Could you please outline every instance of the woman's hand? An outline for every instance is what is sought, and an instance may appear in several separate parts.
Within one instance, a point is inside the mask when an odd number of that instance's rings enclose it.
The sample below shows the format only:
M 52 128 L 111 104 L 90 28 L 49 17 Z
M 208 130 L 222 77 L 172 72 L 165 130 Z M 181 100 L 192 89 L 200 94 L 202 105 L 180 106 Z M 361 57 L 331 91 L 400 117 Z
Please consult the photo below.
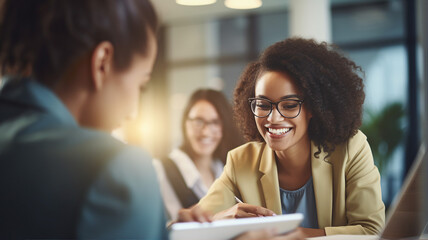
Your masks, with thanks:
M 214 215 L 214 220 L 226 219 L 235 218 L 241 218 L 256 217 L 271 216 L 276 215 L 274 212 L 268 209 L 258 206 L 248 204 L 244 203 L 237 203 L 237 204 L 230 208 L 220 212 Z
M 294 231 L 286 234 L 284 235 L 277 235 L 275 229 L 268 229 L 249 231 L 240 235 L 232 240 L 304 240 L 306 236 L 304 234 L 301 230 L 300 228 L 299 228 Z
M 178 218 L 176 222 L 212 222 L 212 216 L 210 213 L 203 210 L 197 205 L 194 205 L 193 207 L 185 209 L 181 209 L 178 213 Z

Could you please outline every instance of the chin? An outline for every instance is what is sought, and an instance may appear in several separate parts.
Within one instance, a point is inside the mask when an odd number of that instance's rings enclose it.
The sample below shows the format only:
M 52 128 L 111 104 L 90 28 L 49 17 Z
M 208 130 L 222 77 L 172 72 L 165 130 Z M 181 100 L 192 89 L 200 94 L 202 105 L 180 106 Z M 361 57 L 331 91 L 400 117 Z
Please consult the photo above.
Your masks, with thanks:
M 199 156 L 213 156 L 214 152 L 213 150 L 204 150 L 196 152 Z
M 266 143 L 272 150 L 277 151 L 283 151 L 288 149 L 290 145 L 282 143 L 278 142 L 267 141 L 265 140 Z
M 278 147 L 280 146 L 272 145 L 268 144 L 268 145 L 272 150 L 277 151 L 281 151 L 286 150 L 286 148 Z

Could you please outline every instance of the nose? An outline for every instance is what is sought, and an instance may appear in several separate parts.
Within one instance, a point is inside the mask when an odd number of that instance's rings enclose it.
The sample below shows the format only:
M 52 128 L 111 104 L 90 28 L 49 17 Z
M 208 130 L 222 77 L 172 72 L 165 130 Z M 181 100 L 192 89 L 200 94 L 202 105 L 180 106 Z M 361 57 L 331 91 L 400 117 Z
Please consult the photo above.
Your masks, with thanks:
M 202 126 L 202 127 L 200 131 L 203 133 L 207 133 L 208 132 L 209 134 L 210 130 L 210 125 L 206 123 Z
M 267 121 L 273 122 L 280 121 L 284 120 L 284 118 L 279 112 L 276 106 L 272 106 L 272 110 L 270 114 L 269 114 L 267 119 L 269 120 Z

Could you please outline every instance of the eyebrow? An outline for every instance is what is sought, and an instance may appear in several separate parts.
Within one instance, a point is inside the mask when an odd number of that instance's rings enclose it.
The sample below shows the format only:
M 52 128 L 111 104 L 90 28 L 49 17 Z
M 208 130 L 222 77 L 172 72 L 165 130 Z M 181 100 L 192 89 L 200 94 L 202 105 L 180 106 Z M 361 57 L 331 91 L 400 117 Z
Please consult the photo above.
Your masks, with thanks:
M 282 100 L 294 98 L 300 99 L 302 98 L 298 95 L 296 94 L 292 94 L 290 95 L 286 95 L 280 98 L 280 100 Z M 258 98 L 262 98 L 270 100 L 269 98 L 263 95 L 259 95 L 255 96 Z

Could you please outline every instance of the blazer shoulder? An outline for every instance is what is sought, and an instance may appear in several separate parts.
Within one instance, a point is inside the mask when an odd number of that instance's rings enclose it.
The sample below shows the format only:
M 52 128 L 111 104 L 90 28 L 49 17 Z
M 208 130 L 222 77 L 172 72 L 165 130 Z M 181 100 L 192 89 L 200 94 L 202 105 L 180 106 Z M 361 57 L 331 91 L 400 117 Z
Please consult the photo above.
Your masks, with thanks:
M 266 147 L 266 143 L 264 142 L 259 142 L 253 141 L 244 144 L 230 151 L 228 155 L 228 162 L 230 158 L 231 160 L 235 162 L 239 161 L 239 162 L 243 161 L 245 162 L 257 160 L 261 153 L 262 154 Z
M 359 130 L 358 130 L 356 134 L 350 137 L 348 140 L 341 144 L 337 145 L 336 144 L 335 151 L 336 151 L 340 149 L 345 149 L 349 151 L 356 150 L 360 149 L 367 141 L 367 138 L 365 134 Z
M 368 144 L 366 135 L 362 132 L 359 129 L 358 132 L 348 140 L 347 144 L 347 148 L 350 154 L 353 155 L 354 155 L 368 147 L 369 149 L 369 144 Z
M 367 148 L 370 148 L 367 139 L 366 135 L 359 130 L 358 130 L 356 134 L 348 139 L 347 141 L 341 144 L 335 146 L 335 150 L 331 153 L 330 159 L 329 161 L 333 163 L 341 162 L 345 159 L 356 155 L 361 152 L 367 151 Z
M 367 137 L 362 131 L 358 130 L 356 134 L 349 139 L 349 142 L 353 142 L 357 143 L 357 142 L 361 143 L 366 141 L 367 139 Z
M 237 147 L 229 152 L 229 154 L 234 155 L 240 155 L 245 154 L 249 152 L 257 152 L 261 151 L 265 148 L 266 144 L 265 142 L 261 142 L 251 141 L 253 142 L 249 142 Z

